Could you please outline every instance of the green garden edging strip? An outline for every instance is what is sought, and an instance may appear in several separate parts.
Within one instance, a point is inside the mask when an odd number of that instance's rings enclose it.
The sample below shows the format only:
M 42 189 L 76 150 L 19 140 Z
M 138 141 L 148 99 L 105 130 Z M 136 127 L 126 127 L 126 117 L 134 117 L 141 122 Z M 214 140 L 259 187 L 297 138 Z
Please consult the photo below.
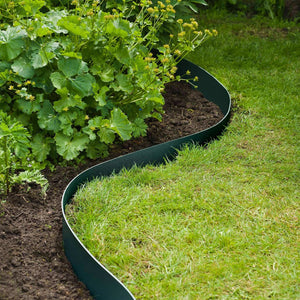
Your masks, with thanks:
M 78 277 L 87 287 L 95 299 L 104 300 L 119 300 L 136 299 L 131 293 L 115 276 L 93 257 L 81 242 L 73 231 L 68 222 L 65 215 L 65 206 L 71 201 L 74 194 L 82 183 L 86 182 L 96 177 L 108 176 L 119 171 L 124 168 L 130 168 L 134 165 L 141 166 L 148 164 L 160 164 L 164 162 L 166 158 L 172 158 L 176 156 L 177 151 L 185 144 L 193 142 L 193 143 L 202 144 L 215 137 L 222 132 L 229 120 L 230 114 L 231 102 L 230 95 L 223 85 L 207 72 L 189 61 L 184 60 L 178 64 L 178 74 L 185 74 L 188 69 L 192 76 L 196 76 L 199 78 L 198 89 L 203 93 L 205 97 L 219 106 L 224 116 L 222 120 L 212 127 L 191 135 L 133 152 L 99 164 L 92 167 L 81 173 L 69 183 L 64 192 L 62 199 L 63 227 L 63 238 L 65 253 Z

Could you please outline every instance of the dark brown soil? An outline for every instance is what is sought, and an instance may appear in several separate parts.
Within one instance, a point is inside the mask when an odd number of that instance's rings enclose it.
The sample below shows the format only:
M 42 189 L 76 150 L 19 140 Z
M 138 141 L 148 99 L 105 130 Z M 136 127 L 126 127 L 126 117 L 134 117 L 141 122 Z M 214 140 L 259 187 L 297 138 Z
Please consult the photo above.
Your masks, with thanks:
M 70 166 L 66 167 L 58 166 L 54 172 L 46 171 L 44 175 L 48 178 L 50 186 L 45 200 L 41 199 L 38 186 L 32 186 L 28 193 L 27 187 L 17 187 L 0 206 L 0 299 L 92 299 L 83 284 L 79 282 L 64 254 L 62 239 L 62 219 L 60 203 L 64 189 L 70 180 L 80 172 L 102 160 L 95 160 L 86 162 L 78 166 Z M 183 83 L 171 84 L 166 87 L 166 96 L 165 114 L 162 122 L 149 120 L 148 136 L 112 146 L 110 158 L 114 157 L 146 147 L 200 131 L 218 122 L 223 116 L 219 108 L 204 98 L 202 94 L 190 88 L 188 84 Z

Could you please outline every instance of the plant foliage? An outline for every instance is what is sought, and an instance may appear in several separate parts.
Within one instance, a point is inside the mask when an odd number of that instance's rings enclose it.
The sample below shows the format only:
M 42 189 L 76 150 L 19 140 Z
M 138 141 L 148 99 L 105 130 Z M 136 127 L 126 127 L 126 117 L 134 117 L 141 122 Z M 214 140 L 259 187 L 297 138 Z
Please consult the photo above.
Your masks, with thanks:
M 14 184 L 31 183 L 33 182 L 42 186 L 42 194 L 45 195 L 47 187 L 47 181 L 39 171 L 36 164 L 31 161 L 29 153 L 30 151 L 30 145 L 29 134 L 25 128 L 18 122 L 17 122 L 5 113 L 0 111 L 0 194 L 8 194 L 11 188 Z
M 38 0 L 19 0 L 12 2 L 0 1 L 0 7 L 3 12 L 0 36 L 0 109 L 10 114 L 27 128 L 32 136 L 32 151 L 38 161 L 43 161 L 49 158 L 56 159 L 58 154 L 67 160 L 75 159 L 82 153 L 92 158 L 107 154 L 108 145 L 119 139 L 125 140 L 145 134 L 147 126 L 144 120 L 150 117 L 161 118 L 164 101 L 161 93 L 165 83 L 180 78 L 175 75 L 177 62 L 201 44 L 203 40 L 213 34 L 207 30 L 203 32 L 198 30 L 198 24 L 193 18 L 186 22 L 180 19 L 175 22 L 175 7 L 182 1 L 176 1 L 173 6 L 170 1 L 153 3 L 149 1 L 141 1 L 138 5 L 131 1 L 113 2 L 109 9 L 103 8 L 98 1 L 65 1 L 65 6 L 58 6 L 58 2 Z M 164 23 L 175 23 L 179 27 L 177 33 L 168 36 L 168 43 L 162 45 L 159 38 L 159 32 Z M 184 7 L 189 3 L 204 3 L 204 1 L 185 2 Z

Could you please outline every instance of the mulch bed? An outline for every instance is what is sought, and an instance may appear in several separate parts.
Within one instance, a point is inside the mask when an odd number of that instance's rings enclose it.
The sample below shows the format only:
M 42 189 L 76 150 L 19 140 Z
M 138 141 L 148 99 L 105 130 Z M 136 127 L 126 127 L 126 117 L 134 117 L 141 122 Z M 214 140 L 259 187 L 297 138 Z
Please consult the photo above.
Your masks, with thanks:
M 61 197 L 68 182 L 80 172 L 104 160 L 99 159 L 83 163 L 78 166 L 57 167 L 55 171 L 44 171 L 45 175 L 49 181 L 49 187 L 46 199 L 41 199 L 38 186 L 32 186 L 28 192 L 27 187 L 21 186 L 15 188 L 0 206 L 0 299 L 92 299 L 87 289 L 75 276 L 69 263 L 64 254 L 62 238 L 62 230 Z M 142 137 L 134 140 L 116 144 L 111 147 L 110 155 L 105 160 L 160 143 L 197 132 L 216 124 L 223 116 L 218 106 L 210 102 L 198 91 L 193 89 L 185 82 L 167 84 L 165 98 L 165 112 L 163 121 L 149 120 L 149 129 L 146 137 Z

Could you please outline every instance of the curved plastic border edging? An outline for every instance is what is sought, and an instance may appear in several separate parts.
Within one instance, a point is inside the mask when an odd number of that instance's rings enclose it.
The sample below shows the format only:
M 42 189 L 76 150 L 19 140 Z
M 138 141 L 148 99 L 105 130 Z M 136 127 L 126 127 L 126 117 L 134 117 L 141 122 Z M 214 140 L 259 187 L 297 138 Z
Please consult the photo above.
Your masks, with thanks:
M 94 166 L 81 173 L 69 183 L 64 192 L 62 199 L 63 229 L 63 238 L 65 253 L 80 281 L 84 283 L 90 291 L 92 296 L 96 299 L 103 300 L 125 300 L 136 299 L 131 293 L 115 276 L 93 257 L 77 237 L 70 226 L 65 215 L 65 207 L 72 199 L 72 197 L 80 185 L 96 177 L 107 176 L 118 172 L 123 168 L 129 168 L 134 165 L 143 166 L 147 164 L 157 164 L 164 163 L 166 159 L 171 159 L 175 157 L 177 152 L 183 145 L 191 142 L 201 144 L 217 136 L 222 132 L 229 120 L 230 115 L 231 101 L 229 93 L 221 83 L 217 81 L 214 77 L 198 66 L 188 61 L 184 60 L 178 64 L 178 74 L 185 74 L 188 69 L 193 76 L 198 76 L 199 80 L 198 90 L 202 92 L 206 98 L 218 105 L 224 115 L 223 119 L 215 125 L 207 129 L 197 133 L 127 154 Z

